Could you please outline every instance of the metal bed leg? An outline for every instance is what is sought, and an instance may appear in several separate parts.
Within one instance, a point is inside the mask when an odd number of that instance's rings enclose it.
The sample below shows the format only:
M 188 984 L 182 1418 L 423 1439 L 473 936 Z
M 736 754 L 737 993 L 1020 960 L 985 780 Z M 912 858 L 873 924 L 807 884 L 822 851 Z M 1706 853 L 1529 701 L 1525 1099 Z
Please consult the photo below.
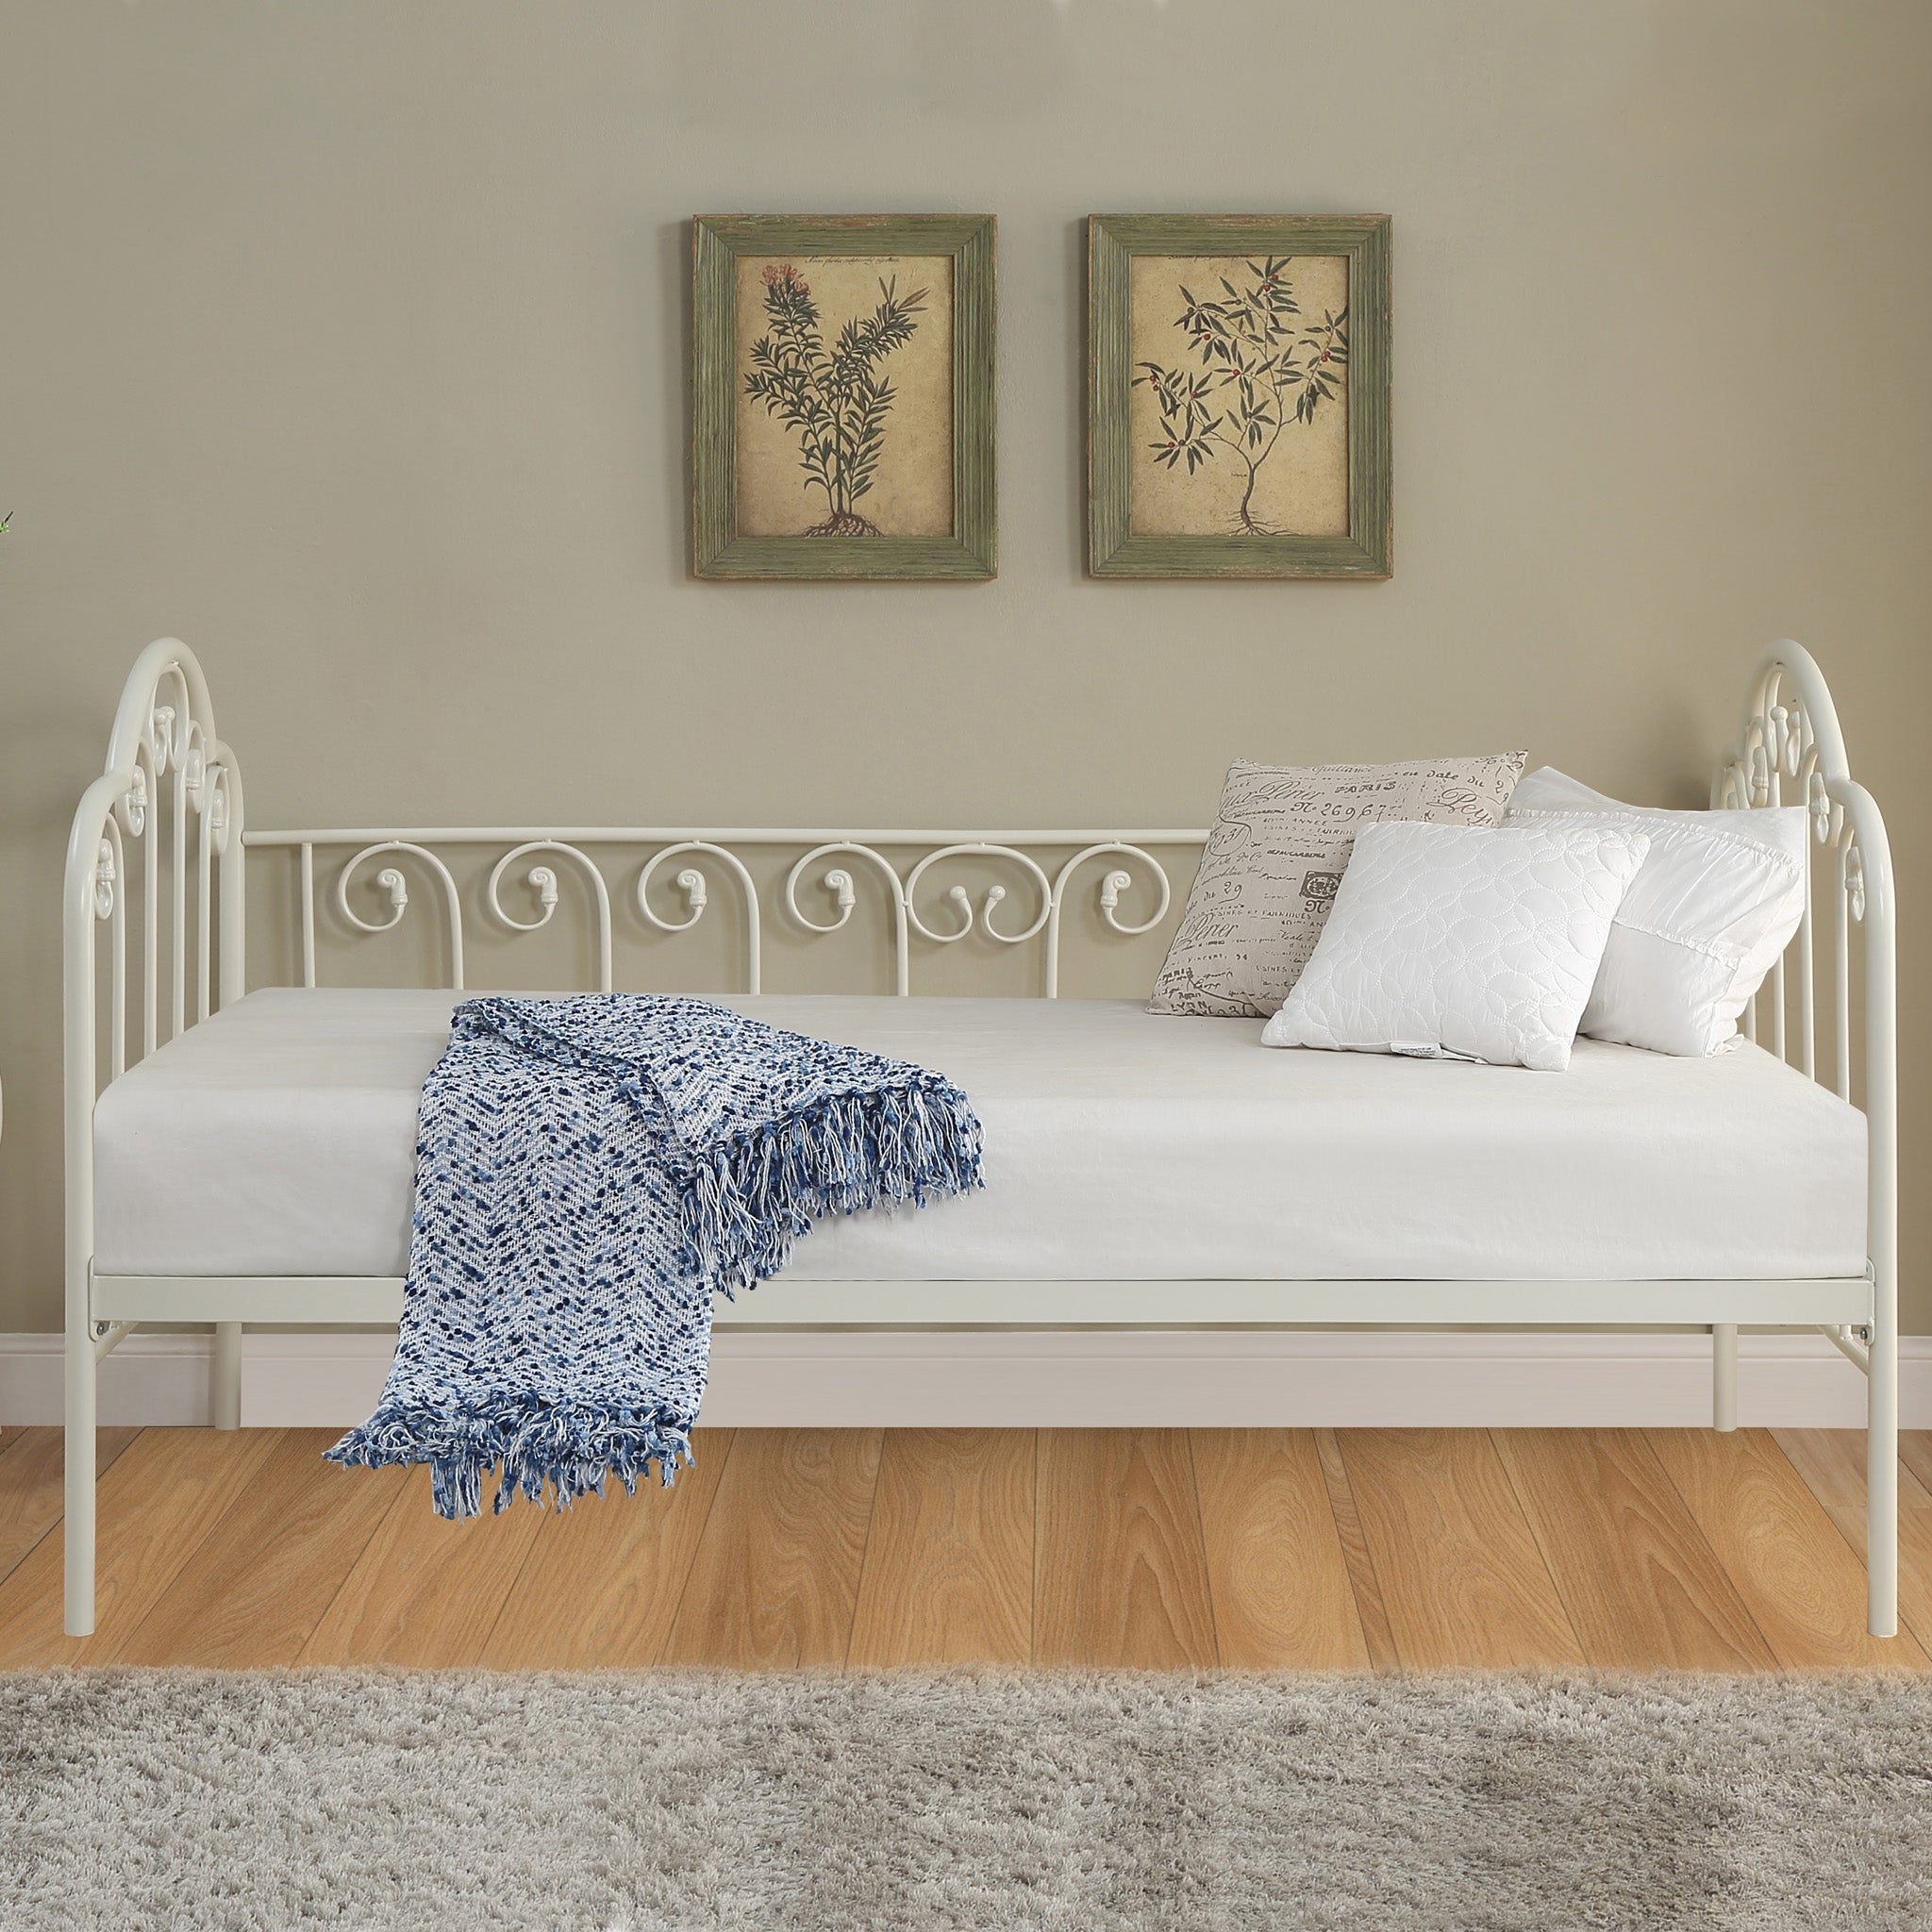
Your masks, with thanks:
M 96 1389 L 97 1362 L 94 1342 L 88 1322 L 69 1319 L 66 1337 L 64 1468 L 64 1632 L 71 1637 L 86 1637 L 94 1629 L 96 1432 Z
M 1720 1432 L 1732 1432 L 1738 1428 L 1737 1410 L 1738 1330 L 1735 1324 L 1713 1324 L 1713 1428 Z
M 235 1430 L 241 1427 L 242 1324 L 236 1321 L 214 1324 L 214 1344 L 211 1362 L 210 1421 L 217 1430 Z
M 1874 1326 L 1871 1341 L 1868 1389 L 1868 1524 L 1867 1529 L 1868 1629 L 1874 1637 L 1891 1637 L 1897 1633 L 1898 1518 L 1898 1342 L 1895 1321 L 1880 1320 Z

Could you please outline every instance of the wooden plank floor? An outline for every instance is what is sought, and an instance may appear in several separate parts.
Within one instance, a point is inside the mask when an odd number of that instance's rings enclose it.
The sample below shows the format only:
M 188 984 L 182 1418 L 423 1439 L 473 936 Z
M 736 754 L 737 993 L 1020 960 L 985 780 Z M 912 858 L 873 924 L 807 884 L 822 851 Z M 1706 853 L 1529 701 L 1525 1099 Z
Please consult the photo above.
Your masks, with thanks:
M 1905 1443 L 1902 1635 L 1883 1643 L 1863 1634 L 1863 1438 L 1824 1431 L 1559 1430 L 707 1430 L 677 1483 L 551 1515 L 525 1506 L 458 1525 L 432 1517 L 425 1472 L 339 1471 L 320 1459 L 325 1431 L 102 1430 L 99 1629 L 79 1643 L 60 1635 L 59 1432 L 27 1427 L 0 1435 L 0 1667 L 76 1662 L 242 1666 L 359 1662 L 515 1669 L 686 1664 L 760 1668 L 986 1663 L 1122 1667 L 1418 1670 L 1500 1666 L 1785 1670 L 1853 1664 L 1927 1669 L 1932 1625 L 1932 1431 Z

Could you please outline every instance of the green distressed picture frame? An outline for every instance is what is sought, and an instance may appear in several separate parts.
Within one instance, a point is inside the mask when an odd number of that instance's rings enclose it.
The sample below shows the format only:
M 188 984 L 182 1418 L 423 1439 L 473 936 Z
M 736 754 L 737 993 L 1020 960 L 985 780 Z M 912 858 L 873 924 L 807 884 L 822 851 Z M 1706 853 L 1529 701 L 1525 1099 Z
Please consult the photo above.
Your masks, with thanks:
M 1391 396 L 1391 222 L 1389 216 L 1112 214 L 1089 216 L 1089 573 L 1101 577 L 1388 578 L 1392 573 Z M 1291 458 L 1303 433 L 1326 435 L 1328 473 L 1308 487 L 1325 498 L 1314 522 L 1332 525 L 1314 534 L 1281 527 L 1255 509 L 1257 455 L 1266 463 L 1285 439 Z M 1210 277 L 1193 269 L 1158 313 L 1135 317 L 1134 288 L 1153 286 L 1162 256 L 1224 263 Z M 1344 261 L 1343 305 L 1297 299 L 1295 258 L 1337 279 L 1336 257 Z M 1147 526 L 1165 518 L 1217 525 L 1178 531 Z M 1172 513 L 1198 475 L 1204 480 L 1191 508 Z M 1136 477 L 1146 500 L 1137 517 Z
M 704 579 L 990 579 L 996 575 L 995 402 L 995 220 L 991 214 L 700 217 L 693 218 L 693 571 Z M 936 430 L 947 396 L 944 367 L 934 362 L 943 315 L 950 340 L 949 468 Z M 883 508 L 895 475 L 908 480 L 898 507 L 917 534 L 898 533 Z M 947 258 L 945 294 L 929 287 L 934 258 Z M 924 424 L 910 413 L 923 396 Z

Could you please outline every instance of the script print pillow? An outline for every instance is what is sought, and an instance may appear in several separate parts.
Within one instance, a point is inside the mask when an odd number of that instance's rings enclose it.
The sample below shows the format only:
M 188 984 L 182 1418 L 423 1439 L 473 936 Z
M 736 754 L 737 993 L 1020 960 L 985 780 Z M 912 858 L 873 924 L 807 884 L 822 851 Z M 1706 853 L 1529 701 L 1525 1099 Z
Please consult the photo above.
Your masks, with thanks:
M 1219 1017 L 1269 1016 L 1278 1009 L 1315 949 L 1360 825 L 1384 819 L 1490 827 L 1499 823 L 1526 757 L 1520 751 L 1485 757 L 1393 764 L 1278 767 L 1237 760 L 1229 769 L 1220 808 L 1177 930 L 1149 1004 L 1152 1012 Z

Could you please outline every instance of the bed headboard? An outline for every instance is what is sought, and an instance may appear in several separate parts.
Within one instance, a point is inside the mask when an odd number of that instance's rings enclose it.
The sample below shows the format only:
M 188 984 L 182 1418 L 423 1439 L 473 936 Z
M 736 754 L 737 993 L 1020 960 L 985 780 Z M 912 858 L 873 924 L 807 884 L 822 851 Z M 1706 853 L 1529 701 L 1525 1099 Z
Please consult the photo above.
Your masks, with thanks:
M 88 787 L 75 816 L 66 860 L 62 927 L 70 1135 L 79 1092 L 83 1131 L 93 1094 L 101 1028 L 107 1033 L 108 1078 L 129 1063 L 130 981 L 139 1058 L 167 1039 L 244 992 L 243 792 L 237 760 L 218 734 L 204 674 L 186 645 L 164 638 L 142 650 L 126 680 L 113 724 L 104 774 Z M 104 933 L 108 965 L 105 990 L 98 968 Z

